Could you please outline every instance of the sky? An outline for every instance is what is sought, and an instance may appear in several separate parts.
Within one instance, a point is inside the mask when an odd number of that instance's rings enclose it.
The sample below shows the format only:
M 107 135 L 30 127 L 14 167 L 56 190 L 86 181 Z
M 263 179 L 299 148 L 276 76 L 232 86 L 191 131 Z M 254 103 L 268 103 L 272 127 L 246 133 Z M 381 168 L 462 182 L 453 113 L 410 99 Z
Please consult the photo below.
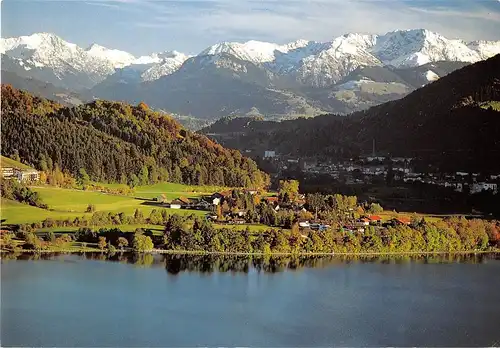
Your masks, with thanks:
M 92 43 L 129 52 L 137 56 L 168 50 L 175 50 L 189 54 L 196 54 L 213 44 L 223 41 L 240 41 L 256 40 L 273 42 L 281 44 L 301 39 L 320 41 L 328 41 L 340 35 L 351 32 L 380 34 L 399 29 L 423 28 L 438 32 L 448 38 L 500 40 L 500 0 L 62 0 L 1 0 L 1 38 L 33 34 L 37 32 L 50 32 L 82 47 L 87 47 Z

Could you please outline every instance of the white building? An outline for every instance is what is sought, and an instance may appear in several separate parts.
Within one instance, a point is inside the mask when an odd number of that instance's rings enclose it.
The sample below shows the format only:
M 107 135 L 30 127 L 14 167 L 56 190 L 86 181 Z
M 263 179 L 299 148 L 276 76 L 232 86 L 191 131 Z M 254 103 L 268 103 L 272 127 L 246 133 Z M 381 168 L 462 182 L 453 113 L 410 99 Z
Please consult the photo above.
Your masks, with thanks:
M 444 187 L 449 187 L 453 188 L 456 192 L 463 192 L 463 183 L 459 182 L 444 182 Z
M 34 182 L 39 181 L 40 177 L 39 172 L 36 170 L 32 169 L 29 169 L 25 170 L 16 170 L 14 175 L 17 177 L 18 181 L 22 182 L 31 181 L 29 182 Z
M 484 191 L 490 191 L 494 193 L 495 194 L 497 193 L 498 187 L 496 183 L 489 183 L 483 182 L 480 182 L 472 184 L 470 192 L 474 194 L 474 193 L 478 193 Z
M 304 222 L 299 222 L 299 227 L 304 228 L 309 228 L 310 226 L 310 225 L 308 221 L 302 221 Z
M 276 157 L 276 152 L 274 151 L 266 150 L 264 154 L 264 158 L 271 158 Z

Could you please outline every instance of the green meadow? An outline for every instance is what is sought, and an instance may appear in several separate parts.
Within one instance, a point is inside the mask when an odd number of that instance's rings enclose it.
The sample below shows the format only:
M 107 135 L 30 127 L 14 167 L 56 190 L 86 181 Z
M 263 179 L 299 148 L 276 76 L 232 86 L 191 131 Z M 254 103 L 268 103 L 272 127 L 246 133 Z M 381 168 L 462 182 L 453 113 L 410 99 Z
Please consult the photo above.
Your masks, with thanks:
M 2 198 L 1 201 L 1 215 L 2 224 L 17 224 L 37 222 L 45 220 L 46 218 L 59 219 L 73 218 L 77 216 L 82 216 L 82 213 L 79 214 L 67 212 L 50 211 L 31 206 L 14 201 Z
M 49 210 L 42 209 L 13 201 L 5 199 L 1 199 L 1 218 L 4 224 L 16 224 L 38 222 L 47 218 L 60 219 L 72 218 L 92 215 L 89 213 L 85 213 L 88 205 L 93 203 L 96 211 L 112 212 L 117 213 L 122 212 L 128 215 L 133 215 L 136 209 L 140 209 L 146 217 L 148 216 L 153 209 L 166 209 L 171 214 L 175 213 L 185 215 L 193 214 L 199 216 L 204 216 L 207 212 L 198 210 L 172 209 L 152 204 L 151 199 L 164 193 L 170 200 L 182 196 L 193 197 L 202 195 L 202 193 L 196 193 L 183 191 L 189 186 L 173 184 L 164 184 L 162 185 L 142 186 L 134 195 L 128 196 L 115 195 L 93 191 L 87 191 L 71 189 L 65 189 L 47 186 L 41 187 L 31 187 L 33 191 L 38 192 L 43 202 L 49 206 Z M 168 188 L 175 188 L 179 192 L 168 192 Z
M 208 195 L 218 191 L 223 191 L 229 189 L 224 187 L 210 186 L 193 186 L 181 184 L 173 183 L 161 183 L 152 185 L 144 186 L 139 186 L 135 188 L 135 196 L 139 198 L 143 198 L 150 199 L 155 198 L 164 194 L 168 200 L 178 198 L 179 196 L 183 196 L 189 198 L 194 198 L 199 197 L 204 195 Z
M 10 158 L 4 156 L 0 156 L 0 167 L 9 167 L 21 169 L 34 169 L 30 167 L 29 166 L 22 163 L 14 160 Z
M 88 191 L 73 189 L 66 189 L 48 186 L 32 187 L 30 188 L 39 194 L 43 202 L 50 208 L 47 210 L 6 199 L 1 198 L 1 214 L 2 224 L 18 224 L 40 222 L 48 218 L 56 220 L 71 219 L 84 216 L 90 217 L 93 213 L 85 213 L 89 204 L 95 205 L 95 211 L 118 213 L 122 212 L 131 217 L 138 208 L 146 218 L 153 209 L 166 209 L 169 214 L 192 215 L 203 217 L 208 212 L 201 210 L 175 209 L 165 208 L 154 203 L 153 199 L 164 194 L 169 201 L 181 196 L 191 198 L 198 197 L 229 189 L 223 187 L 193 186 L 171 183 L 163 183 L 153 185 L 136 187 L 134 193 L 128 196 L 105 193 L 97 191 Z M 99 226 L 94 228 L 118 228 L 125 232 L 134 232 L 137 228 L 150 229 L 155 233 L 162 233 L 164 226 L 141 224 L 143 225 L 119 225 Z M 268 226 L 257 224 L 232 225 L 228 224 L 213 224 L 217 228 L 228 228 L 236 230 L 243 230 L 248 227 L 252 232 L 256 233 L 268 230 Z M 56 227 L 45 229 L 40 229 L 36 232 L 72 233 L 79 229 L 76 227 Z M 109 188 L 119 188 L 124 185 L 116 184 L 98 184 Z

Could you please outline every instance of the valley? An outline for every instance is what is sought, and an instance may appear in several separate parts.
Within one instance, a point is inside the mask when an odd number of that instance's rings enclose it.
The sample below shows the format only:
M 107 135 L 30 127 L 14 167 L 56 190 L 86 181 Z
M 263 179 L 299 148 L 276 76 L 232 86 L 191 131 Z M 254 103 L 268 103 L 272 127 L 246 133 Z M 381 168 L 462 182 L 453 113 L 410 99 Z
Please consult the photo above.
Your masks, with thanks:
M 404 252 L 491 251 L 498 247 L 498 182 L 500 178 L 497 159 L 500 135 L 496 105 L 499 98 L 499 55 L 464 67 L 395 101 L 347 116 L 329 115 L 278 122 L 265 120 L 260 116 L 222 119 L 196 133 L 186 130 L 173 117 L 152 110 L 142 100 L 136 106 L 118 102 L 100 101 L 69 107 L 2 84 L 2 152 L 11 158 L 2 157 L 2 226 L 6 228 L 7 244 L 14 249 L 93 251 L 97 249 L 112 251 L 127 245 L 127 250 L 250 253 L 391 253 Z
M 500 344 L 500 117 L 500 2 L 496 0 L 439 1 L 247 0 L 115 0 L 53 1 L 1 0 L 0 82 L 0 341 L 2 347 L 493 347 Z

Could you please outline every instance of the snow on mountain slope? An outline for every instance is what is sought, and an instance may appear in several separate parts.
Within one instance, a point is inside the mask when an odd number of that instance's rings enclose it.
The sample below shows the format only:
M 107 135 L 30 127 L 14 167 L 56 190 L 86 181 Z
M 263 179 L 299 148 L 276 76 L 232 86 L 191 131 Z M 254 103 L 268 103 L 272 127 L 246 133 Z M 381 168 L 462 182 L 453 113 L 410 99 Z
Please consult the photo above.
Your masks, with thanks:
M 468 43 L 467 46 L 474 51 L 476 51 L 479 55 L 482 60 L 486 59 L 495 55 L 500 54 L 500 42 L 498 41 L 475 41 Z
M 450 40 L 436 33 L 423 29 L 417 29 L 413 30 L 403 30 L 391 32 L 377 38 L 377 41 L 371 52 L 378 57 L 384 64 L 396 67 L 410 67 L 423 65 L 430 62 L 443 61 L 460 61 L 473 63 L 481 60 L 479 53 L 467 47 L 466 43 L 461 40 Z
M 274 61 L 276 51 L 281 52 L 286 51 L 286 48 L 276 44 L 251 40 L 245 43 L 231 42 L 223 42 L 209 47 L 200 53 L 199 55 L 218 55 L 223 53 L 232 55 L 239 59 L 248 61 L 259 64 L 262 63 Z
M 417 67 L 431 62 L 446 61 L 451 61 L 473 63 L 500 53 L 500 42 L 479 41 L 466 44 L 463 40 L 450 40 L 439 34 L 423 29 L 391 31 L 385 35 L 347 34 L 324 43 L 302 40 L 283 45 L 256 41 L 249 41 L 244 43 L 230 42 L 224 42 L 210 47 L 200 53 L 200 55 L 211 55 L 230 54 L 239 59 L 262 65 L 274 73 L 281 75 L 292 77 L 299 83 L 314 87 L 323 87 L 331 85 L 339 81 L 358 67 L 388 65 L 398 68 Z
M 178 69 L 182 64 L 189 57 L 176 51 L 159 53 L 136 58 L 131 53 L 104 47 L 95 43 L 85 50 L 75 44 L 67 42 L 54 34 L 46 33 L 39 33 L 28 36 L 23 36 L 15 38 L 0 39 L 0 53 L 4 54 L 26 71 L 37 71 L 37 77 L 60 86 L 73 89 L 89 88 L 102 81 L 119 69 L 130 67 L 122 76 L 129 76 L 139 73 L 140 77 L 136 82 L 153 80 L 172 73 Z
M 169 52 L 165 52 L 152 55 L 157 58 L 156 64 L 153 65 L 142 73 L 141 77 L 143 81 L 152 81 L 164 76 L 169 75 L 178 70 L 180 67 L 190 56 L 184 54 L 176 51 Z
M 434 72 L 432 70 L 428 70 L 425 74 L 425 78 L 430 82 L 435 81 L 439 79 L 439 75 L 438 75 Z
M 93 44 L 85 51 L 90 55 L 99 59 L 106 60 L 112 63 L 115 68 L 121 68 L 125 66 L 129 65 L 137 59 L 129 53 L 122 51 L 113 49 L 109 49 L 105 47 L 101 46 L 97 44 Z
M 184 54 L 176 51 L 167 52 L 155 53 L 149 56 L 142 56 L 136 59 L 129 65 L 119 69 L 113 74 L 106 79 L 106 83 L 139 83 L 147 81 L 152 81 L 171 74 L 179 69 L 180 67 L 190 56 Z
M 244 43 L 232 42 L 223 42 L 209 47 L 200 53 L 198 57 L 220 57 L 230 55 L 241 61 L 252 63 L 265 70 L 275 83 L 288 86 L 331 87 L 359 67 L 372 67 L 391 66 L 395 68 L 419 67 L 428 63 L 443 61 L 473 63 L 500 53 L 500 42 L 486 41 L 476 41 L 467 43 L 461 40 L 451 39 L 424 29 L 400 30 L 381 35 L 357 34 L 353 33 L 340 36 L 328 42 L 320 42 L 299 40 L 286 44 L 277 44 L 252 40 Z M 10 58 L 9 66 L 16 65 L 16 74 L 20 69 L 38 79 L 68 88 L 90 88 L 108 78 L 116 82 L 138 83 L 155 80 L 178 71 L 190 56 L 174 51 L 153 54 L 136 58 L 131 54 L 123 51 L 108 48 L 95 44 L 85 50 L 56 36 L 45 32 L 16 38 L 0 39 L 0 52 Z M 218 61 L 234 66 L 237 78 L 245 78 L 239 70 L 241 66 L 224 58 Z M 212 66 L 213 60 L 206 59 L 207 65 Z
M 89 75 L 91 81 L 99 82 L 114 71 L 114 65 L 112 61 L 105 57 L 91 54 L 74 44 L 66 42 L 56 35 L 47 33 L 41 33 L 28 36 L 22 36 L 18 38 L 2 39 L 0 51 L 10 57 L 19 61 L 27 70 L 34 67 L 39 68 L 43 67 L 52 69 L 56 77 L 62 81 L 67 74 L 83 73 Z
M 378 66 L 383 64 L 367 50 L 373 44 L 376 37 L 371 35 L 348 34 L 337 38 L 330 43 L 323 45 L 323 50 L 302 59 L 301 64 L 298 66 L 296 74 L 298 80 L 307 85 L 318 87 L 327 86 L 337 82 L 360 66 Z

